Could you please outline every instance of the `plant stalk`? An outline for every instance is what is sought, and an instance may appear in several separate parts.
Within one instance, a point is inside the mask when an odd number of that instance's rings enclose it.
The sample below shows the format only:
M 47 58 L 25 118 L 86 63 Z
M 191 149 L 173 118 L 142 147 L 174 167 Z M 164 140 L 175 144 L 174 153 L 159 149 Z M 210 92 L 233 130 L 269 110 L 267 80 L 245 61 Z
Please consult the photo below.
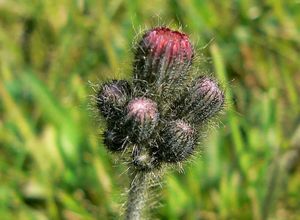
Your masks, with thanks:
M 127 220 L 139 220 L 143 219 L 144 209 L 147 200 L 149 187 L 149 182 L 150 174 L 149 172 L 141 171 L 134 171 L 131 177 L 132 177 L 132 181 L 131 182 L 127 200 L 125 218 Z

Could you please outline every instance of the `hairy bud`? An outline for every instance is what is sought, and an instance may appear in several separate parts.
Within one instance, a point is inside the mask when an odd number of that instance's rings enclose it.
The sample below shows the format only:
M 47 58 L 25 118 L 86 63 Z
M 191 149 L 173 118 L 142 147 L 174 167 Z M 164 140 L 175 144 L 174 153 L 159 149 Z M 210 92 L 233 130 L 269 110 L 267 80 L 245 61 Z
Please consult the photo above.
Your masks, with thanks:
M 137 47 L 135 54 L 134 67 L 134 78 L 142 81 L 146 81 L 149 83 L 155 83 L 156 85 L 160 85 L 167 82 L 168 83 L 171 81 L 175 81 L 184 75 L 189 67 L 191 63 L 193 56 L 193 49 L 188 37 L 186 34 L 163 27 L 158 27 L 153 29 L 146 32 L 143 36 Z
M 157 158 L 161 161 L 169 163 L 173 163 L 183 161 L 189 157 L 193 153 L 197 143 L 197 133 L 195 129 L 188 123 L 182 120 L 176 120 L 168 123 L 163 130 L 160 135 L 160 137 L 157 143 L 156 149 L 153 149 Z
M 104 140 L 103 142 L 109 151 L 114 152 L 116 152 L 124 150 L 126 146 L 127 141 L 126 140 L 126 136 L 122 134 L 119 130 L 113 129 L 109 129 L 105 131 L 103 135 L 104 136 Z
M 103 84 L 102 86 L 98 92 L 96 101 L 97 107 L 103 116 L 108 119 L 116 119 L 122 116 L 124 106 L 126 105 L 130 96 L 131 91 L 130 86 L 128 82 L 124 80 L 111 80 L 113 81 Z
M 189 89 L 187 93 L 184 97 L 183 100 L 179 101 L 179 108 L 177 108 L 178 114 L 179 116 L 184 118 L 193 123 L 198 124 L 202 123 L 213 116 L 222 109 L 224 102 L 224 95 L 223 91 L 219 88 L 218 83 L 214 79 L 204 76 L 200 76 L 195 82 L 191 89 Z
M 132 128 L 131 136 L 133 139 L 137 138 L 139 141 L 148 138 L 152 133 L 154 129 L 157 124 L 159 115 L 156 102 L 150 99 L 142 97 L 141 97 L 131 100 L 128 104 L 126 110 L 126 121 L 130 128 L 131 130 Z M 136 140 L 133 140 L 133 142 L 136 141 Z

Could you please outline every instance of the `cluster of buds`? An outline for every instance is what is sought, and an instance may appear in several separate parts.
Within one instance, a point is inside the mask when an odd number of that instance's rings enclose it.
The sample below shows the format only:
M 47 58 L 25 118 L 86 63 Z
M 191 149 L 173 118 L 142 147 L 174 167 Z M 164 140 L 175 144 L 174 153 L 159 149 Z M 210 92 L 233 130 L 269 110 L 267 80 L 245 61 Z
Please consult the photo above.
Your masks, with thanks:
M 224 94 L 214 78 L 206 76 L 201 76 L 195 79 L 191 78 L 191 66 L 194 56 L 194 50 L 189 38 L 186 34 L 163 27 L 157 27 L 146 32 L 136 46 L 133 67 L 133 78 L 130 82 L 123 80 L 113 80 L 102 85 L 98 91 L 96 100 L 97 108 L 107 123 L 107 129 L 104 133 L 104 143 L 110 152 L 129 152 L 129 154 L 119 154 L 126 157 L 130 155 L 129 161 L 136 169 L 149 170 L 157 168 L 163 164 L 176 163 L 184 161 L 197 150 L 199 133 L 204 124 L 222 109 L 224 102 Z

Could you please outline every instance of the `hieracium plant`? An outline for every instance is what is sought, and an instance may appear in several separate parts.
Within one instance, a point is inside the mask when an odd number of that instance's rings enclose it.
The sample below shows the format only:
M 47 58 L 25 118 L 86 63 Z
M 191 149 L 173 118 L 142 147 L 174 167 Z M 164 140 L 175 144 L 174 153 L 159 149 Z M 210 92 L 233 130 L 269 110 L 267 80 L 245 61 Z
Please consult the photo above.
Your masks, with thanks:
M 96 96 L 96 102 L 97 108 L 102 116 L 106 121 L 106 130 L 103 135 L 104 144 L 109 151 L 115 154 L 129 166 L 129 175 L 131 179 L 124 215 L 127 220 L 145 219 L 144 208 L 149 198 L 150 189 L 154 177 L 161 176 L 162 170 L 171 165 L 178 164 L 188 160 L 198 150 L 199 137 L 208 121 L 222 109 L 224 104 L 224 94 L 215 79 L 210 76 L 201 75 L 195 77 L 191 68 L 194 58 L 194 48 L 186 34 L 163 27 L 157 27 L 145 32 L 134 48 L 133 77 L 131 81 L 121 80 L 112 80 L 101 85 Z

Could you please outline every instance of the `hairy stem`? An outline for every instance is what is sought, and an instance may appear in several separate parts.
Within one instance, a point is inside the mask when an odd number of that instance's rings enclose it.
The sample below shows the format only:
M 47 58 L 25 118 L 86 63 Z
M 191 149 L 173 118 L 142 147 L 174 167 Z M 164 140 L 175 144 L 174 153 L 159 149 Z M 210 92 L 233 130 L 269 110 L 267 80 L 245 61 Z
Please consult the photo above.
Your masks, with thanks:
M 126 209 L 125 219 L 128 220 L 138 220 L 143 219 L 143 212 L 147 198 L 148 194 L 149 182 L 150 174 L 149 172 L 141 171 L 136 171 L 131 175 L 132 180 L 131 182 L 127 200 Z

